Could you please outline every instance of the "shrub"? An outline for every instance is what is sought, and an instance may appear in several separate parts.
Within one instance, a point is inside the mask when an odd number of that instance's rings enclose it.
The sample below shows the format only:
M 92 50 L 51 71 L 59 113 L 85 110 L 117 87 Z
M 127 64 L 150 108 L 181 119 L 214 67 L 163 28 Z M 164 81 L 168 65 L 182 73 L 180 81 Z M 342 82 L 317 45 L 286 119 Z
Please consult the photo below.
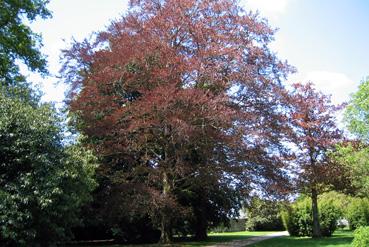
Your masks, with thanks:
M 369 246 L 369 227 L 359 227 L 359 228 L 355 230 L 354 235 L 354 239 L 351 246 L 356 247 L 358 247 Z
M 312 233 L 312 216 L 311 203 L 307 198 L 296 202 L 287 209 L 282 215 L 284 225 L 286 229 L 287 229 L 291 236 L 310 236 Z
M 368 226 L 369 224 L 369 201 L 368 199 L 356 198 L 352 198 L 347 208 L 346 216 L 349 222 L 350 229 L 353 230 L 361 226 Z
M 245 226 L 246 230 L 253 231 L 264 231 L 281 230 L 285 230 L 282 220 L 280 212 L 281 212 L 281 203 L 269 200 L 263 200 L 258 198 L 254 198 L 251 202 L 249 207 L 246 209 L 247 219 Z
M 338 221 L 341 217 L 342 215 L 342 211 L 334 204 L 334 200 L 332 199 L 321 199 L 320 203 L 318 203 L 319 205 L 320 214 L 319 216 L 322 236 L 331 236 L 336 229 L 337 229 Z
M 210 231 L 213 232 L 219 233 L 226 232 L 234 232 L 245 231 L 246 219 L 230 219 L 229 222 L 229 224 L 222 223 L 216 227 L 211 228 Z
M 291 236 L 312 236 L 312 224 L 313 226 L 312 212 L 311 199 L 307 197 L 306 198 L 302 198 L 293 204 L 286 210 L 282 213 L 283 222 L 286 228 L 289 232 Z M 319 214 L 321 230 L 322 236 L 331 236 L 335 230 L 337 226 L 337 220 L 341 217 L 342 213 L 338 206 L 333 203 L 332 199 L 322 198 L 319 202 Z

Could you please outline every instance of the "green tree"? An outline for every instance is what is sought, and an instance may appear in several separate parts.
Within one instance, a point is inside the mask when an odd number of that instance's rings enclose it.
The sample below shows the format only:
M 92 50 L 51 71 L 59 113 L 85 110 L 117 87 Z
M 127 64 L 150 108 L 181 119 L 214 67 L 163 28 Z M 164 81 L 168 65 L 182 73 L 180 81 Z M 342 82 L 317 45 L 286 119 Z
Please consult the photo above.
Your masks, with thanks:
M 46 65 L 46 60 L 39 50 L 42 45 L 40 36 L 32 31 L 29 26 L 25 24 L 25 20 L 34 21 L 37 17 L 46 18 L 50 17 L 51 15 L 50 11 L 46 8 L 47 0 L 24 0 L 20 1 L 12 0 L 1 0 L 0 3 L 0 82 L 8 84 L 13 84 L 22 78 L 19 71 L 19 66 L 17 65 L 17 61 L 21 61 L 32 71 L 43 73 L 43 74 L 47 72 Z
M 0 243 L 7 245 L 24 245 L 43 244 L 70 237 L 69 228 L 78 222 L 78 213 L 80 206 L 90 199 L 90 193 L 96 184 L 93 179 L 94 167 L 93 156 L 87 151 L 82 149 L 77 145 L 63 146 L 60 119 L 56 116 L 55 112 L 49 104 L 44 104 L 40 106 L 33 106 L 16 97 L 8 97 L 0 91 L 0 237 Z
M 369 137 L 369 76 L 367 79 L 362 81 L 358 91 L 352 95 L 349 103 L 345 110 L 344 119 L 350 132 L 356 136 L 359 140 L 345 142 L 339 145 L 336 152 L 332 153 L 333 159 L 343 167 L 344 167 L 350 180 L 355 193 L 361 196 L 368 196 L 369 182 Z
M 282 219 L 280 214 L 283 208 L 283 203 L 281 202 L 266 199 L 262 199 L 255 197 L 251 201 L 246 210 L 247 219 L 245 227 L 246 227 L 246 230 L 255 231 L 263 231 L 280 230 L 284 230 Z
M 80 207 L 90 199 L 90 192 L 95 188 L 94 174 L 95 160 L 92 154 L 88 151 L 75 144 L 67 146 L 63 142 L 63 133 L 62 120 L 50 104 L 40 104 L 39 92 L 32 90 L 31 86 L 20 73 L 19 62 L 23 62 L 29 70 L 43 74 L 47 73 L 46 60 L 39 50 L 41 46 L 40 36 L 35 33 L 24 23 L 34 21 L 37 17 L 46 18 L 51 14 L 46 8 L 47 0 L 0 0 L 0 245 L 21 246 L 32 246 L 47 245 L 71 236 L 70 227 L 79 223 L 78 214 Z
M 345 215 L 349 223 L 350 229 L 354 230 L 362 226 L 369 226 L 369 200 L 366 198 L 359 198 L 355 197 L 349 199 L 350 202 L 346 210 L 346 215 Z
M 361 85 L 359 86 L 359 90 L 354 94 L 353 94 L 345 112 L 345 120 L 347 124 L 349 129 L 352 133 L 356 135 L 365 142 L 369 142 L 369 76 L 366 80 L 362 81 Z
M 349 189 L 345 192 L 359 196 L 369 196 L 369 148 L 366 144 L 359 142 L 349 142 L 338 145 L 336 151 L 331 154 L 332 160 L 342 167 L 342 170 L 347 178 L 347 182 L 349 182 L 349 186 L 344 186 Z

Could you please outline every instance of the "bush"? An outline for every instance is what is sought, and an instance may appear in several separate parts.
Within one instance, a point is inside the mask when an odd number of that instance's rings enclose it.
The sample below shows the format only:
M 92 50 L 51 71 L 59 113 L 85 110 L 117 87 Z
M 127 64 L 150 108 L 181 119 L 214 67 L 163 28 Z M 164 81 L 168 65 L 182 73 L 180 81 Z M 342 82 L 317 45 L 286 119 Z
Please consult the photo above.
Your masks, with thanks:
M 311 199 L 307 197 L 299 200 L 292 205 L 286 210 L 282 214 L 283 222 L 286 228 L 289 232 L 291 236 L 312 236 L 312 224 L 313 226 L 312 212 Z M 329 198 L 322 198 L 319 202 L 319 216 L 322 236 L 331 236 L 335 230 L 337 226 L 337 220 L 341 217 L 342 213 L 335 203 Z
M 349 222 L 350 230 L 354 230 L 359 227 L 364 226 L 369 226 L 369 201 L 368 199 L 356 198 L 352 198 L 347 208 L 346 216 Z
M 354 239 L 352 243 L 352 246 L 354 247 L 358 247 L 369 246 L 369 227 L 359 227 L 359 228 L 355 230 L 354 235 Z
M 225 224 L 223 223 L 216 227 L 210 229 L 211 232 L 219 233 L 226 232 L 234 232 L 245 231 L 246 229 L 245 230 L 246 219 L 230 219 L 229 224 Z
M 263 200 L 258 198 L 254 198 L 251 202 L 249 207 L 246 210 L 247 219 L 245 227 L 247 231 L 266 231 L 281 230 L 285 230 L 282 220 L 280 212 L 281 212 L 281 203 L 269 200 Z
M 53 243 L 71 237 L 70 227 L 79 224 L 78 216 L 80 207 L 90 199 L 90 193 L 96 185 L 93 177 L 95 168 L 94 164 L 95 160 L 92 154 L 78 145 L 64 146 L 62 138 L 62 129 L 59 123 L 59 118 L 51 106 L 47 104 L 31 104 L 21 99 L 9 97 L 0 90 L 0 216 L 0 246 L 27 246 L 40 245 L 49 246 Z
M 283 224 L 288 231 L 291 236 L 310 236 L 312 233 L 312 217 L 311 204 L 308 199 L 303 199 L 305 200 L 298 201 L 289 207 L 286 211 L 282 213 Z
M 320 214 L 319 216 L 322 236 L 331 236 L 336 229 L 337 229 L 338 221 L 341 217 L 342 215 L 342 211 L 334 204 L 334 200 L 332 199 L 321 199 L 320 203 L 318 203 L 319 205 Z

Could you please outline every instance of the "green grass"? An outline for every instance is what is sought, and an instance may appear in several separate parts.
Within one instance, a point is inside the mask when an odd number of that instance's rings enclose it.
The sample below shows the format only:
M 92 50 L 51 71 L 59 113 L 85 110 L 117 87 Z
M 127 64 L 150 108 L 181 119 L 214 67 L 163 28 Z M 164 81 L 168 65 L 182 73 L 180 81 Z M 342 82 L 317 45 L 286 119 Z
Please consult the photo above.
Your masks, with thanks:
M 332 237 L 318 239 L 318 240 L 306 237 L 281 237 L 267 240 L 254 244 L 249 247 L 349 247 L 352 241 L 353 237 L 353 232 L 346 230 L 336 231 Z
M 185 239 L 181 238 L 182 239 L 175 239 L 175 242 L 169 246 L 174 246 L 178 247 L 182 246 L 187 247 L 196 247 L 212 245 L 219 243 L 232 241 L 237 240 L 242 240 L 247 239 L 251 237 L 265 235 L 273 232 L 268 231 L 264 231 L 252 232 L 245 231 L 241 232 L 237 232 L 219 233 L 210 233 L 208 239 L 204 241 L 199 242 L 193 241 L 189 238 Z M 85 245 L 82 247 L 135 247 L 139 246 L 152 247 L 163 247 L 166 245 L 154 244 L 148 244 L 144 245 L 94 245 L 88 246 L 90 245 Z M 75 245 L 73 247 L 79 247 L 81 246 Z
M 188 247 L 203 246 L 212 245 L 217 243 L 234 241 L 235 240 L 243 240 L 256 236 L 260 236 L 272 233 L 274 233 L 269 231 L 270 232 L 262 231 L 254 232 L 242 231 L 244 232 L 239 232 L 219 233 L 210 233 L 208 239 L 204 241 L 198 242 L 185 241 L 177 242 L 178 246 L 184 246 Z
M 258 243 L 251 246 L 252 247 L 350 247 L 353 237 L 353 232 L 346 230 L 339 230 L 341 231 L 336 231 L 332 237 L 319 239 L 317 240 L 306 237 L 280 237 L 262 241 Z M 196 247 L 212 245 L 219 243 L 232 241 L 235 240 L 242 240 L 247 239 L 254 236 L 260 236 L 268 234 L 274 232 L 231 232 L 229 233 L 211 233 L 206 241 L 198 242 L 191 241 L 190 239 L 178 239 L 175 243 L 166 246 L 187 247 Z M 132 246 L 135 247 L 139 246 L 152 247 L 162 247 L 165 245 L 154 244 L 150 245 L 96 245 L 94 246 L 125 247 Z

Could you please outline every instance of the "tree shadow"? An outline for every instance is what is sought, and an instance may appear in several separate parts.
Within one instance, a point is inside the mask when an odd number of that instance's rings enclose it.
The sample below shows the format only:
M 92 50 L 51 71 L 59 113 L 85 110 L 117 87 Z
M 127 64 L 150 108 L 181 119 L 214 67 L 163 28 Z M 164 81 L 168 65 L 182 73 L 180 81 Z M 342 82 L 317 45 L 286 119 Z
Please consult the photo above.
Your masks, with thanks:
M 193 238 L 189 237 L 185 237 L 177 238 L 174 240 L 174 244 L 176 244 L 179 246 L 202 246 L 216 244 L 224 242 L 229 242 L 237 240 L 245 240 L 254 237 L 259 236 L 261 236 L 256 234 L 254 235 L 246 235 L 238 234 L 240 235 L 235 234 L 229 235 L 224 235 L 220 234 L 218 235 L 210 235 L 206 240 L 198 241 Z

